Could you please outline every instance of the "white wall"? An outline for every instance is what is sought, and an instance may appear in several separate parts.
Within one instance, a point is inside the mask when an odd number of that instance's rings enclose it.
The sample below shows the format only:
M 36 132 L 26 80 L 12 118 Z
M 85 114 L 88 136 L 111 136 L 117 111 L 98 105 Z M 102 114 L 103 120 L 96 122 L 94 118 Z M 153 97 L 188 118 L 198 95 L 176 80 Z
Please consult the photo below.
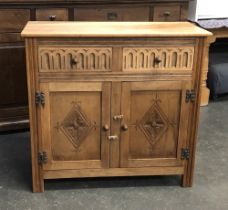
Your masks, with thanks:
M 228 0 L 195 0 L 190 3 L 190 7 L 189 18 L 192 20 L 202 19 L 213 18 L 223 18 L 228 17 Z
M 196 10 L 197 0 L 193 0 L 195 1 L 190 1 L 189 5 L 189 9 L 188 18 L 193 21 L 196 21 L 197 19 L 196 11 L 197 9 Z

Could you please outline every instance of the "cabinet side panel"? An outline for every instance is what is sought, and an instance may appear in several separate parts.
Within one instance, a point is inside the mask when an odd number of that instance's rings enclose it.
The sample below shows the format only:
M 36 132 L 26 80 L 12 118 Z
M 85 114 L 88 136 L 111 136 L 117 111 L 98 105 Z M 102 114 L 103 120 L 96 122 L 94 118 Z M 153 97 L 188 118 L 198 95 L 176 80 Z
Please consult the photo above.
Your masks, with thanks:
M 35 99 L 35 93 L 37 82 L 37 80 L 35 74 L 35 66 L 34 61 L 35 63 L 34 55 L 35 55 L 34 51 L 35 43 L 33 39 L 27 39 L 25 40 L 26 48 L 26 54 L 27 76 L 28 89 L 29 107 L 30 128 L 31 148 L 32 165 L 33 187 L 33 191 L 36 192 L 42 192 L 44 191 L 44 187 L 43 178 L 41 172 L 41 167 L 38 163 L 38 159 L 37 157 L 39 149 L 38 131 L 37 118 Z
M 204 38 L 202 38 L 196 41 L 198 41 L 197 48 L 198 46 L 198 59 L 196 60 L 195 67 L 195 74 L 192 82 L 192 86 L 195 91 L 196 95 L 196 98 L 192 105 L 190 110 L 191 116 L 189 120 L 190 125 L 189 130 L 190 128 L 189 135 L 189 141 L 187 142 L 187 146 L 189 149 L 190 154 L 189 157 L 190 157 L 186 165 L 182 183 L 183 188 L 184 187 L 191 187 L 193 184 L 193 179 L 195 162 L 196 144 L 197 140 L 197 136 L 199 121 L 200 106 L 201 88 L 201 81 L 203 65 L 203 58 L 204 60 L 203 51 L 207 40 Z

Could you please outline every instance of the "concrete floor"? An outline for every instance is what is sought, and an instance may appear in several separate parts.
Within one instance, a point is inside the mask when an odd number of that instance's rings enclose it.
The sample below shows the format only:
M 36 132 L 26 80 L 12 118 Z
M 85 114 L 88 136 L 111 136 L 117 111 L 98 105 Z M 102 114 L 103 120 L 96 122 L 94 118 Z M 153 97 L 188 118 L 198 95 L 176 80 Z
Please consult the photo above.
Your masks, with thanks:
M 25 132 L 10 134 L 4 134 L 0 135 L 0 210 L 59 210 L 118 210 L 203 210 L 228 210 L 228 101 L 222 101 L 213 103 L 202 109 L 196 165 L 194 186 L 191 188 L 181 188 L 179 177 L 172 176 L 166 177 L 146 177 L 124 178 L 106 178 L 63 180 L 53 180 L 45 182 L 45 193 L 41 194 L 35 194 L 31 192 L 31 172 L 29 148 L 29 133 Z

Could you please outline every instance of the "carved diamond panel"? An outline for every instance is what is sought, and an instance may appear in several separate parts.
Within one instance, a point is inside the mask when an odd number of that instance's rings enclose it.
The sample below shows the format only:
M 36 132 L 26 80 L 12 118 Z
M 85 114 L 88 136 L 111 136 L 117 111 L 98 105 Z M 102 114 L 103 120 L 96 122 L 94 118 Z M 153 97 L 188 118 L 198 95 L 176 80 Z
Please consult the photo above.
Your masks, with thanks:
M 168 127 L 169 122 L 166 116 L 156 101 L 149 109 L 145 114 L 141 120 L 138 125 L 141 130 L 145 135 L 147 139 L 151 145 L 155 144 L 163 135 L 166 131 Z
M 90 122 L 86 115 L 78 104 L 75 104 L 65 118 L 61 124 L 61 126 L 60 128 L 67 138 L 73 144 L 75 148 L 79 148 L 81 144 L 86 138 L 94 127 L 95 127 L 95 123 L 93 124 Z

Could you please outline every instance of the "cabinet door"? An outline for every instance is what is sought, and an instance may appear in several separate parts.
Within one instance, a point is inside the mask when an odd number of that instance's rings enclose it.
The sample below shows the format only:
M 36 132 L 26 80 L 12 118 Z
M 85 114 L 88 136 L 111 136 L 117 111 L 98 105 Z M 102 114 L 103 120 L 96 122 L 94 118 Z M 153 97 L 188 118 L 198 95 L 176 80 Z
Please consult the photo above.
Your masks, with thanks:
M 156 81 L 152 82 L 124 82 L 122 86 L 121 106 L 121 110 L 124 117 L 122 123 L 122 129 L 120 141 L 121 167 L 139 167 L 162 166 L 180 166 L 184 163 L 181 159 L 181 148 L 185 147 L 187 139 L 188 118 L 189 110 L 189 103 L 185 102 L 186 89 L 190 87 L 190 83 L 178 81 Z
M 109 135 L 110 117 L 110 83 L 92 82 L 58 82 L 52 83 L 41 83 L 41 90 L 45 96 L 45 103 L 41 108 L 41 141 L 42 139 L 41 145 L 42 151 L 46 152 L 48 158 L 47 163 L 42 165 L 44 170 L 78 169 L 85 168 L 103 168 L 108 167 L 109 159 L 109 141 L 107 141 L 107 136 Z

